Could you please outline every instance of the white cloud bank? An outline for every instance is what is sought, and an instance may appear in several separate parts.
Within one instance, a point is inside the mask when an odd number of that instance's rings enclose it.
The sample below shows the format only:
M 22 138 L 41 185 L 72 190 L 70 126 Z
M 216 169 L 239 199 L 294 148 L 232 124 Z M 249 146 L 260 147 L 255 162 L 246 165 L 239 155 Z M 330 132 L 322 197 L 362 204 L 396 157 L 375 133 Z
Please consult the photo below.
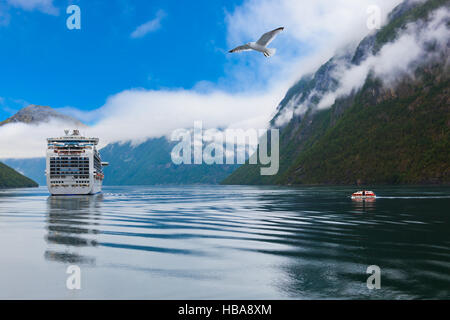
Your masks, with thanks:
M 359 89 L 364 83 L 370 72 L 373 72 L 375 76 L 382 80 L 385 85 L 390 85 L 400 78 L 406 75 L 412 76 L 417 64 L 433 59 L 435 55 L 426 48 L 431 45 L 435 46 L 435 54 L 438 54 L 446 48 L 450 39 L 450 31 L 447 25 L 450 21 L 450 10 L 444 7 L 434 12 L 430 20 L 426 23 L 422 22 L 410 24 L 407 27 L 396 40 L 383 46 L 381 50 L 376 55 L 370 56 L 359 65 L 346 69 L 338 71 L 338 77 L 340 84 L 337 90 L 324 96 L 317 106 L 318 110 L 328 108 L 333 105 L 337 98 L 348 95 L 354 90 Z
M 283 96 L 276 93 L 282 90 L 257 94 L 229 94 L 219 91 L 203 93 L 188 90 L 164 91 L 129 90 L 114 96 L 108 100 L 102 111 L 105 117 L 92 128 L 92 133 L 101 136 L 105 136 L 110 141 L 121 141 L 130 140 L 138 141 L 150 137 L 157 137 L 168 135 L 174 130 L 182 128 L 192 128 L 195 121 L 202 121 L 205 128 L 225 128 L 232 127 L 245 129 L 250 128 L 265 128 L 275 105 Z
M 264 32 L 278 26 L 285 26 L 286 30 L 275 39 L 271 46 L 278 48 L 277 54 L 270 59 L 251 53 L 228 56 L 225 76 L 216 83 L 209 84 L 207 90 L 201 91 L 197 86 L 189 90 L 126 90 L 108 98 L 105 105 L 96 110 L 85 113 L 81 111 L 71 112 L 82 119 L 86 116 L 89 120 L 98 117 L 99 121 L 86 130 L 81 130 L 84 134 L 100 137 L 103 143 L 132 140 L 138 142 L 152 137 L 169 136 L 173 130 L 181 128 L 192 128 L 194 121 L 203 121 L 204 128 L 251 128 L 258 129 L 266 127 L 280 101 L 291 84 L 304 74 L 312 71 L 332 56 L 335 52 L 349 43 L 355 44 L 370 31 L 366 27 L 367 14 L 366 10 L 368 6 L 375 4 L 380 6 L 383 18 L 401 0 L 318 0 L 314 1 L 284 0 L 248 0 L 226 16 L 227 32 L 226 36 L 229 46 L 257 39 Z M 42 156 L 45 149 L 45 138 L 61 135 L 64 125 L 55 123 L 38 126 L 30 126 L 22 124 L 9 124 L 0 128 L 0 158 L 18 158 Z
M 246 129 L 250 128 L 263 129 L 270 119 L 271 112 L 282 96 L 271 92 L 251 95 L 240 94 L 232 95 L 221 92 L 199 93 L 187 90 L 165 91 L 128 90 L 108 98 L 106 105 L 96 111 L 102 118 L 98 123 L 88 128 L 80 128 L 83 135 L 100 137 L 102 145 L 112 142 L 118 142 L 132 140 L 137 143 L 145 141 L 148 137 L 158 137 L 170 135 L 174 130 L 182 128 L 192 128 L 195 121 L 202 121 L 204 128 L 239 128 Z M 54 122 L 38 125 L 28 125 L 21 123 L 10 124 L 0 127 L 0 158 L 25 158 L 42 156 L 45 149 L 46 137 L 60 136 L 67 127 L 64 123 Z

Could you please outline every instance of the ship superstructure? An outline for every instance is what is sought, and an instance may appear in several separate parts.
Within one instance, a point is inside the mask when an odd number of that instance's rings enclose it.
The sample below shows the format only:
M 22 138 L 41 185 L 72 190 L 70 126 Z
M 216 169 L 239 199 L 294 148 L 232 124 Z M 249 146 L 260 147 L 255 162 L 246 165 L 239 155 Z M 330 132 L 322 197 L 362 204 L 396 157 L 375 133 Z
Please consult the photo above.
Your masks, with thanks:
M 103 169 L 109 163 L 101 161 L 100 155 L 96 147 L 99 141 L 99 138 L 88 138 L 81 136 L 78 130 L 74 130 L 69 134 L 69 130 L 65 130 L 65 136 L 57 138 L 47 138 L 48 146 L 46 160 L 46 174 L 48 190 L 53 195 L 78 195 L 95 194 L 101 192 L 102 188 L 102 183 L 104 178 Z

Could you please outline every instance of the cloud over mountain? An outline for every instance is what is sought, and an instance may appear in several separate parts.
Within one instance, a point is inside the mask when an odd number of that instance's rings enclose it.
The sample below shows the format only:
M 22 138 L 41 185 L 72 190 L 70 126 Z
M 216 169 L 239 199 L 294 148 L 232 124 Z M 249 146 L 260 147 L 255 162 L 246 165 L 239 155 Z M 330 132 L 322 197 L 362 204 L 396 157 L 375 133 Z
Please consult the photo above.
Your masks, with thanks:
M 450 10 L 447 8 L 442 8 L 434 12 L 429 22 L 421 21 L 407 25 L 407 27 L 394 41 L 383 46 L 377 54 L 370 56 L 360 64 L 338 70 L 336 77 L 339 79 L 340 84 L 337 90 L 324 96 L 318 105 L 318 109 L 322 109 L 330 107 L 335 101 L 339 97 L 347 95 L 361 87 L 370 72 L 383 81 L 385 85 L 392 85 L 397 79 L 406 75 L 413 76 L 413 71 L 415 70 L 418 63 L 423 63 L 432 59 L 437 55 L 446 50 L 449 43 L 450 35 L 450 31 L 447 25 L 450 20 Z

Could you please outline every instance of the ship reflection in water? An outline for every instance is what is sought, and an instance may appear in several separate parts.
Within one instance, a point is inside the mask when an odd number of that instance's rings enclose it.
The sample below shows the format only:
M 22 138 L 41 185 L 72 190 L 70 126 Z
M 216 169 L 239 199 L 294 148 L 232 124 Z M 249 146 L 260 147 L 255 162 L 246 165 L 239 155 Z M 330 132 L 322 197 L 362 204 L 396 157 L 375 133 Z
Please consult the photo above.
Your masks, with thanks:
M 82 248 L 89 247 L 97 247 L 97 242 L 94 236 L 99 233 L 97 228 L 99 224 L 98 221 L 101 215 L 101 204 L 103 200 L 103 194 L 91 196 L 48 196 L 47 203 L 48 210 L 47 227 L 48 232 L 45 238 L 49 246 L 45 253 L 45 258 L 50 261 L 54 261 L 66 263 L 85 264 L 93 265 L 96 262 L 94 257 L 85 256 L 80 253 Z

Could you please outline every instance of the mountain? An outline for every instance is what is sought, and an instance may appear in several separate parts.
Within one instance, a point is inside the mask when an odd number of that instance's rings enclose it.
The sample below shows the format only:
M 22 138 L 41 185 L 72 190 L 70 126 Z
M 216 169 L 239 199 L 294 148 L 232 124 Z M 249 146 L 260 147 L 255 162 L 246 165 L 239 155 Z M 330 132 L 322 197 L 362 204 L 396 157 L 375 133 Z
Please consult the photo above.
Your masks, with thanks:
M 235 165 L 174 165 L 171 160 L 171 150 L 175 144 L 164 138 L 153 138 L 135 146 L 131 142 L 110 144 L 100 150 L 101 158 L 110 163 L 109 167 L 105 167 L 105 185 L 144 185 L 167 184 L 217 184 L 230 174 L 239 166 Z M 10 118 L 0 123 L 0 125 L 8 123 L 19 122 L 34 124 L 48 122 L 55 119 L 71 123 L 79 127 L 86 126 L 79 121 L 60 113 L 49 107 L 31 105 L 21 110 Z M 46 185 L 45 169 L 46 165 L 45 158 L 32 158 L 30 159 L 2 159 L 3 162 L 36 181 L 41 185 Z
M 83 123 L 76 119 L 72 117 L 63 114 L 55 110 L 48 106 L 30 105 L 26 107 L 19 110 L 16 114 L 9 118 L 1 122 L 0 121 L 0 126 L 10 123 L 18 123 L 18 122 L 30 124 L 37 124 L 49 122 L 52 120 L 57 120 L 71 124 L 77 127 L 87 127 Z
M 5 188 L 17 188 L 34 187 L 38 187 L 38 184 L 32 180 L 24 176 L 13 169 L 0 162 L 0 189 Z
M 238 167 L 238 165 L 209 165 L 203 164 L 199 165 L 189 164 L 176 165 L 172 163 L 171 156 L 171 152 L 175 143 L 169 142 L 165 137 L 150 139 L 143 143 L 136 146 L 129 142 L 123 144 L 117 143 L 111 144 L 100 150 L 103 161 L 107 161 L 111 164 L 105 168 L 105 179 L 104 183 L 107 185 L 147 185 L 170 184 L 218 184 Z
M 415 66 L 413 76 L 403 75 L 393 84 L 387 87 L 375 74 L 370 73 L 358 89 L 345 96 L 339 98 L 327 109 L 319 109 L 321 99 L 337 89 L 340 82 L 337 70 L 361 65 L 367 57 L 376 54 L 395 39 L 406 27 L 408 23 L 428 21 L 434 9 L 449 5 L 449 0 L 430 0 L 425 2 L 405 1 L 391 12 L 388 23 L 380 30 L 362 40 L 355 50 L 337 55 L 324 64 L 313 74 L 303 77 L 289 90 L 279 105 L 270 126 L 280 129 L 280 168 L 278 174 L 271 176 L 261 176 L 259 165 L 244 164 L 223 181 L 224 184 L 443 184 L 450 183 L 450 141 L 449 64 L 449 40 L 443 52 L 439 51 L 429 42 L 427 56 L 435 57 Z M 284 120 L 289 115 L 293 116 L 286 124 Z
M 57 111 L 48 106 L 41 106 L 32 104 L 21 109 L 14 115 L 4 121 L 0 122 L 0 126 L 12 123 L 40 124 L 47 123 L 53 120 L 61 121 L 78 128 L 87 127 L 81 121 Z M 20 172 L 31 179 L 35 181 L 40 185 L 46 185 L 45 170 L 45 158 L 33 158 L 31 159 L 2 159 L 3 163 Z
M 27 177 L 35 181 L 40 185 L 46 185 L 46 181 L 45 172 L 46 162 L 45 158 L 29 158 L 27 159 L 2 159 L 2 162 L 17 171 L 23 174 Z

